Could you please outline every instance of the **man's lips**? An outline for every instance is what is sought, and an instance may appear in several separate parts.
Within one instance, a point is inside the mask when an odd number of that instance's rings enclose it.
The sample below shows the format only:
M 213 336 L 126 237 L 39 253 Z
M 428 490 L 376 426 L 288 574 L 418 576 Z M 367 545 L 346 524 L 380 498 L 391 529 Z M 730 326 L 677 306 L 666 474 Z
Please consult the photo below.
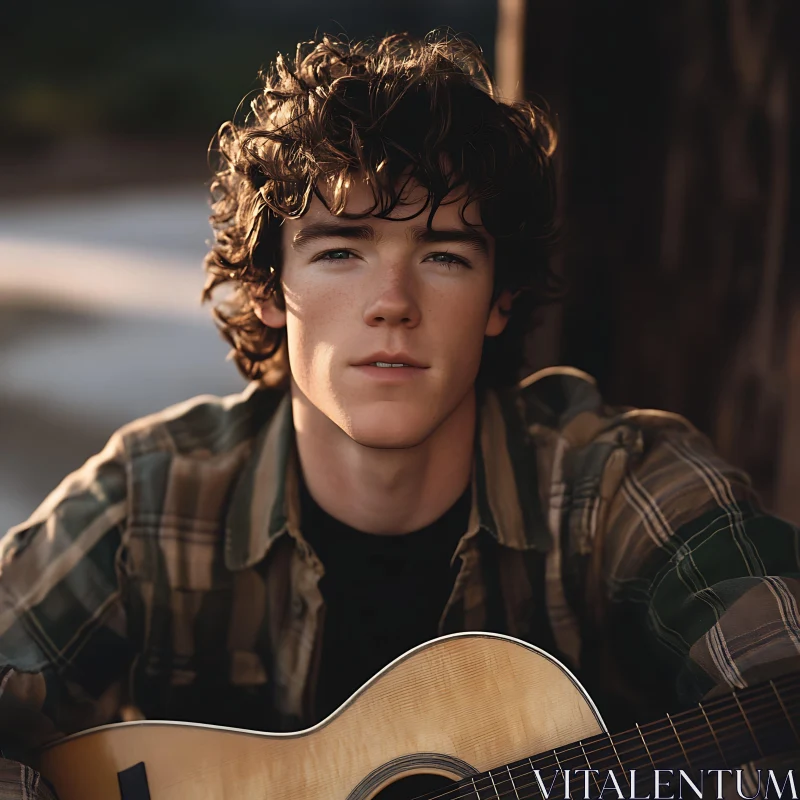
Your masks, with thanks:
M 404 366 L 400 367 L 384 366 L 377 366 L 373 364 L 352 365 L 357 371 L 367 378 L 381 382 L 394 383 L 400 382 L 418 377 L 424 375 L 428 368 L 426 367 Z
M 384 351 L 375 353 L 357 361 L 352 365 L 357 367 L 374 366 L 379 363 L 386 365 L 390 365 L 401 364 L 405 367 L 410 367 L 420 369 L 426 369 L 429 367 L 406 353 L 388 353 Z M 403 367 L 395 367 L 383 366 L 375 368 L 382 369 L 400 369 Z

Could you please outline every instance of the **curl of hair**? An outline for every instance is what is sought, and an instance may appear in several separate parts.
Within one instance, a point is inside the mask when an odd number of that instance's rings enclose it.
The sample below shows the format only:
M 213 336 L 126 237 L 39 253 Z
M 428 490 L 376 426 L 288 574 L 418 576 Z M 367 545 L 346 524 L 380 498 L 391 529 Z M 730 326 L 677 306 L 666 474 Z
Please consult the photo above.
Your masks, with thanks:
M 315 195 L 336 215 L 386 217 L 400 204 L 409 181 L 427 188 L 427 225 L 445 197 L 455 190 L 463 223 L 466 206 L 477 202 L 482 224 L 495 239 L 495 299 L 504 288 L 516 296 L 507 325 L 501 336 L 486 338 L 479 376 L 484 385 L 507 385 L 517 380 L 524 360 L 523 345 L 537 306 L 561 296 L 562 283 L 549 266 L 549 252 L 554 240 L 555 193 L 552 157 L 557 138 L 545 113 L 529 102 L 513 103 L 499 99 L 480 48 L 472 41 L 436 30 L 421 41 L 395 34 L 376 42 L 354 42 L 328 36 L 299 44 L 293 61 L 280 56 L 260 77 L 262 83 L 241 120 L 223 123 L 209 151 L 217 156 L 211 188 L 214 241 L 205 262 L 207 276 L 202 301 L 208 301 L 217 287 L 230 282 L 234 291 L 212 309 L 221 333 L 232 346 L 231 356 L 244 376 L 270 386 L 285 385 L 289 374 L 283 330 L 264 326 L 254 312 L 256 302 L 273 294 L 281 307 L 281 219 L 302 217 Z M 362 215 L 346 212 L 349 178 L 358 172 L 373 190 L 374 205 Z M 321 182 L 329 189 L 326 200 L 318 189 Z

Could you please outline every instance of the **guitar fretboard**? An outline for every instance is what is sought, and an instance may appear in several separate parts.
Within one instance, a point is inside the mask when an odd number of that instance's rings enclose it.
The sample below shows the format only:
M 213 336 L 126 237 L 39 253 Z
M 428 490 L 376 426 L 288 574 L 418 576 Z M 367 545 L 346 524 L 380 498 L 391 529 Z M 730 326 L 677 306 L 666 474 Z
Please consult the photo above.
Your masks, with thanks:
M 610 771 L 624 797 L 632 796 L 631 777 L 635 782 L 635 793 L 637 797 L 653 796 L 655 769 L 685 770 L 690 779 L 702 770 L 734 769 L 751 760 L 800 748 L 800 673 L 794 673 L 760 685 L 744 689 L 699 705 L 693 709 L 613 735 L 602 734 L 500 767 L 461 781 L 448 791 L 428 795 L 417 800 L 525 800 L 529 798 L 563 798 L 568 795 L 598 797 L 605 786 L 606 797 L 615 797 L 616 786 L 608 782 Z

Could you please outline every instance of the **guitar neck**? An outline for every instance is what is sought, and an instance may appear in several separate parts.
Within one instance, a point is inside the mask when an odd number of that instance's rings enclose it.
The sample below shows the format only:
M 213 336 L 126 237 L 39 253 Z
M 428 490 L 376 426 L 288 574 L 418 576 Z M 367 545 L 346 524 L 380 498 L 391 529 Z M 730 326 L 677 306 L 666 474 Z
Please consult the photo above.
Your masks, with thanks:
M 646 767 L 684 769 L 734 767 L 755 759 L 800 746 L 800 673 L 795 673 L 753 687 L 731 693 L 678 714 L 616 734 L 595 736 L 590 744 L 600 768 L 610 769 L 612 764 L 627 770 Z M 569 745 L 561 751 L 570 751 Z M 574 750 L 571 755 L 575 763 Z
M 654 769 L 686 770 L 688 776 L 709 769 L 732 769 L 757 758 L 800 748 L 800 672 L 712 700 L 693 709 L 613 735 L 602 734 L 500 767 L 458 783 L 467 793 L 463 797 L 494 798 L 500 785 L 514 797 L 565 797 L 565 774 L 570 783 L 569 788 L 581 796 L 585 785 L 592 796 L 597 796 L 609 772 L 614 773 L 624 794 L 628 796 L 631 772 L 636 769 L 637 792 L 647 792 L 653 785 Z

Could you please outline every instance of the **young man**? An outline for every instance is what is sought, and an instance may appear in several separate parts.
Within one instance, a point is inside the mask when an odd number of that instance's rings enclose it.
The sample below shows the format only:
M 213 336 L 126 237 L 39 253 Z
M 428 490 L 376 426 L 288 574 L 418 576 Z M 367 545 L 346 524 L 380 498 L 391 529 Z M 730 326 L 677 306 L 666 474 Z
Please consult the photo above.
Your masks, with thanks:
M 709 694 L 799 668 L 799 529 L 762 512 L 745 476 L 722 461 L 691 424 L 671 413 L 606 408 L 589 376 L 568 368 L 546 370 L 517 384 L 530 312 L 553 288 L 545 256 L 553 219 L 552 132 L 538 108 L 498 100 L 477 49 L 459 40 L 432 39 L 418 44 L 393 36 L 372 47 L 325 40 L 301 50 L 294 64 L 278 59 L 246 119 L 221 129 L 207 297 L 223 282 L 235 289 L 215 311 L 239 366 L 251 382 L 239 396 L 197 398 L 121 428 L 103 451 L 63 481 L 25 523 L 7 533 L 0 554 L 0 728 L 5 755 L 19 757 L 67 733 L 116 720 L 124 707 L 142 715 L 266 730 L 297 730 L 323 718 L 394 657 L 437 635 L 464 630 L 498 631 L 533 642 L 577 670 L 613 727 L 687 707 Z M 1 798 L 48 796 L 34 771 L 6 759 Z

